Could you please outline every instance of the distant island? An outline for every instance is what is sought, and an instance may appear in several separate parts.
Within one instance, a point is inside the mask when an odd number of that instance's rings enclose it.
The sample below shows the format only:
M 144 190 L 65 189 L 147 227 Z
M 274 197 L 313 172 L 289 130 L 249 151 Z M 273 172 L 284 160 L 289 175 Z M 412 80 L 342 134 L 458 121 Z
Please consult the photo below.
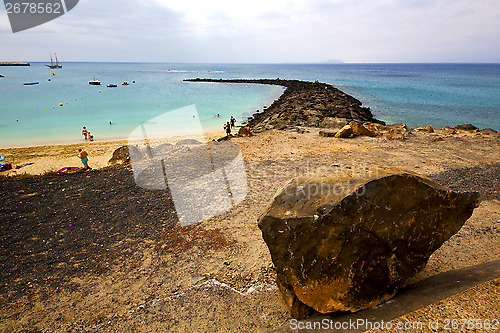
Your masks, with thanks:
M 321 63 L 328 64 L 344 64 L 345 62 L 341 60 L 335 59 L 330 59 L 332 60 L 327 60 Z

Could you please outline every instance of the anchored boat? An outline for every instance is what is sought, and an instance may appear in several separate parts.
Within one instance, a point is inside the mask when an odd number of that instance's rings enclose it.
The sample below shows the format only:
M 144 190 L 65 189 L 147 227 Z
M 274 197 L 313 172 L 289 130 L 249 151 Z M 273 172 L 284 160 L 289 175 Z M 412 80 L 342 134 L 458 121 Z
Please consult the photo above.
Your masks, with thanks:
M 93 81 L 89 81 L 89 84 L 92 85 L 101 85 L 101 81 L 97 80 L 94 76 L 94 80 Z
M 56 61 L 54 64 L 52 57 L 53 56 L 50 56 L 51 60 L 51 64 L 50 65 L 46 64 L 47 67 L 51 69 L 61 69 L 62 67 L 62 65 L 58 63 L 58 59 L 56 53 L 55 56 Z

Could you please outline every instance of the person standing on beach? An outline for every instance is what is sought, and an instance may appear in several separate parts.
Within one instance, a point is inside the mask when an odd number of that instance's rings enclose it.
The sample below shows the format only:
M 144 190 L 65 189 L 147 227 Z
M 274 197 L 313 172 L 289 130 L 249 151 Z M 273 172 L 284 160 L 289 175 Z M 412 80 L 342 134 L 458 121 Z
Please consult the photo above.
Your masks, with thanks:
M 83 165 L 84 166 L 83 169 L 91 169 L 88 164 L 88 153 L 80 148 L 79 150 L 79 154 L 76 156 L 80 158 Z
M 83 137 L 84 135 L 85 140 L 87 140 L 88 132 L 88 131 L 84 125 L 82 132 Z
M 236 119 L 232 116 L 231 116 L 230 120 L 231 124 L 231 128 L 234 128 L 235 126 Z
M 224 128 L 228 137 L 231 135 L 231 126 L 229 122 L 226 122 L 228 123 L 224 125 Z

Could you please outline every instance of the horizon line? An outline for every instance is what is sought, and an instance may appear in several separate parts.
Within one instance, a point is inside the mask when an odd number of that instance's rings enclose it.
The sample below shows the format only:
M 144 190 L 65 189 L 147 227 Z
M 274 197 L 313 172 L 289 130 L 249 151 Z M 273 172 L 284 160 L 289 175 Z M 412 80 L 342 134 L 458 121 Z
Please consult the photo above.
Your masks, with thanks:
M 326 61 L 320 62 L 179 62 L 175 61 L 171 62 L 153 61 L 74 61 L 62 61 L 59 63 L 127 63 L 134 64 L 132 63 L 143 64 L 224 64 L 228 65 L 232 64 L 237 65 L 339 65 L 362 64 L 500 64 L 500 62 L 464 62 L 460 61 L 442 62 L 341 62 L 343 61 L 335 62 Z M 47 63 L 47 61 L 7 60 L 0 60 L 0 63 L 15 62 L 38 63 Z

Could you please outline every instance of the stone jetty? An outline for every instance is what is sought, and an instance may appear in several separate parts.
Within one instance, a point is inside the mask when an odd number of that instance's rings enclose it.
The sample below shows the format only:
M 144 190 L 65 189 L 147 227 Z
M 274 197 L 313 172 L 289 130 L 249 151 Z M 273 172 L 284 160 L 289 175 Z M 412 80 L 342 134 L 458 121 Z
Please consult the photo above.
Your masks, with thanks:
M 28 62 L 0 62 L 0 66 L 30 66 L 30 63 Z
M 256 133 L 266 130 L 275 129 L 295 131 L 301 131 L 300 127 L 340 128 L 353 121 L 383 124 L 385 123 L 374 118 L 369 107 L 363 107 L 360 101 L 329 84 L 316 81 L 314 82 L 295 80 L 271 79 L 219 79 L 198 78 L 184 80 L 190 82 L 210 82 L 256 84 L 278 85 L 286 88 L 283 94 L 267 108 L 260 112 L 254 114 L 248 121 L 247 125 Z

